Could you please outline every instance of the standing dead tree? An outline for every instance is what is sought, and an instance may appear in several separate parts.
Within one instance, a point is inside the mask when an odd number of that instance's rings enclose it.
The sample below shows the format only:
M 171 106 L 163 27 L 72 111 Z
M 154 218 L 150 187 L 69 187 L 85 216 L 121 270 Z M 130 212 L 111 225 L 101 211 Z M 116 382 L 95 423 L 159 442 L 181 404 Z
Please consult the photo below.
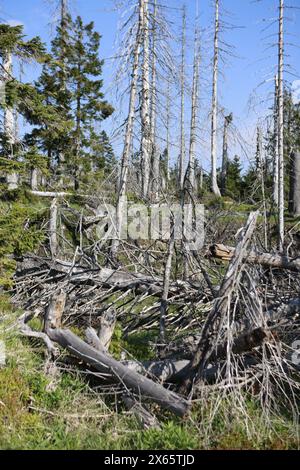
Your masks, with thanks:
M 200 56 L 200 44 L 199 29 L 197 24 L 195 29 L 194 52 L 193 78 L 192 95 L 191 117 L 190 132 L 190 138 L 189 153 L 188 170 L 187 174 L 188 176 L 189 190 L 194 194 L 195 188 L 195 175 L 196 153 L 197 124 L 199 103 L 199 78 Z M 199 19 L 197 17 L 196 21 Z
M 149 4 L 148 0 L 141 0 L 141 30 L 143 46 L 142 47 L 142 78 L 141 101 L 140 111 L 141 113 L 141 147 L 140 151 L 141 155 L 142 179 L 142 196 L 147 199 L 149 191 L 151 156 L 151 132 L 150 109 L 150 50 L 149 27 L 150 23 L 149 18 Z
M 284 191 L 284 104 L 283 83 L 284 61 L 284 0 L 279 0 L 279 21 L 278 44 L 278 182 L 279 186 L 278 193 L 278 217 L 279 221 L 278 228 L 278 241 L 279 249 L 282 250 L 284 242 L 284 208 L 285 204 Z
M 227 169 L 228 165 L 228 130 L 231 123 L 232 123 L 233 117 L 232 113 L 228 114 L 230 115 L 225 116 L 224 120 L 223 141 L 222 165 L 221 180 L 221 192 L 222 196 L 224 196 L 226 192 Z
M 179 170 L 178 176 L 179 186 L 180 190 L 183 190 L 184 183 L 185 163 L 185 69 L 186 37 L 186 8 L 184 4 L 182 11 L 182 23 L 181 54 L 181 71 L 180 75 L 181 95 L 181 100 L 180 123 L 181 128 L 180 131 L 180 145 L 179 166 L 178 170 Z
M 217 181 L 217 128 L 218 86 L 218 71 L 219 49 L 219 31 L 220 27 L 219 16 L 219 0 L 215 0 L 215 21 L 214 44 L 213 73 L 212 90 L 212 101 L 211 124 L 211 189 L 213 193 L 217 196 L 221 196 Z
M 143 30 L 144 8 L 143 0 L 140 0 L 139 5 L 139 15 L 134 47 L 133 54 L 132 79 L 131 78 L 130 90 L 129 107 L 125 133 L 124 145 L 122 155 L 118 186 L 118 192 L 116 214 L 116 238 L 112 241 L 111 250 L 111 255 L 113 259 L 116 256 L 119 245 L 119 240 L 123 218 L 123 214 L 125 206 L 129 161 L 133 138 L 135 111 L 139 71 L 139 63 L 142 45 Z

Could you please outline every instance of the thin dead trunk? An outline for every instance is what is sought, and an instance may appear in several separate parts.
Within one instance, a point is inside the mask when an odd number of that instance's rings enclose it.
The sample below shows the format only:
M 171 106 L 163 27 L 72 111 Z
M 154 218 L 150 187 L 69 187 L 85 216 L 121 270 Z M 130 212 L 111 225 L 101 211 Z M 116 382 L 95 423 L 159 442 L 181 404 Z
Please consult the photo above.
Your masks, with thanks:
M 232 121 L 232 114 L 227 115 L 229 116 L 225 116 L 224 120 L 223 141 L 222 165 L 221 180 L 221 192 L 222 196 L 225 196 L 226 190 L 227 177 L 228 157 L 228 128 Z
M 13 108 L 6 106 L 4 110 L 4 131 L 6 139 L 6 143 L 9 149 L 9 159 L 14 160 L 15 130 L 15 117 Z M 5 72 L 5 80 L 10 80 L 12 75 L 12 52 L 6 52 L 3 59 L 3 68 Z M 6 180 L 9 190 L 13 190 L 18 188 L 18 174 L 14 171 L 6 175 Z
M 274 151 L 273 160 L 273 201 L 275 206 L 278 207 L 278 192 L 279 188 L 278 184 L 279 180 L 279 176 L 278 145 L 278 74 L 275 77 L 275 81 L 274 104 L 274 148 L 273 153 Z
M 151 134 L 150 111 L 150 79 L 149 66 L 150 58 L 149 35 L 149 0 L 142 0 L 143 7 L 142 10 L 142 26 L 143 48 L 142 77 L 141 104 L 141 131 L 142 135 L 141 140 L 141 150 L 142 172 L 142 196 L 147 199 L 149 192 L 150 173 L 151 159 Z
M 38 169 L 36 168 L 32 168 L 30 178 L 30 185 L 32 191 L 33 189 L 35 192 L 38 188 Z
M 182 21 L 182 36 L 181 43 L 182 41 L 181 62 L 181 114 L 180 118 L 181 120 L 180 143 L 179 168 L 179 172 L 178 176 L 179 186 L 180 190 L 183 190 L 184 184 L 185 168 L 185 65 L 186 43 L 186 8 L 187 7 L 183 6 Z
M 166 115 L 166 163 L 165 161 L 166 169 L 166 173 L 167 187 L 170 179 L 170 100 L 171 102 L 170 93 L 170 77 L 168 78 L 167 89 L 167 94 Z
M 123 219 L 126 202 L 126 196 L 129 160 L 133 138 L 133 133 L 135 113 L 135 106 L 137 93 L 138 73 L 139 60 L 142 42 L 143 16 L 143 0 L 140 0 L 139 5 L 139 19 L 133 55 L 133 65 L 131 85 L 130 89 L 129 108 L 125 134 L 125 138 L 122 156 L 118 187 L 118 195 L 116 213 L 116 236 L 111 245 L 111 255 L 114 259 L 117 253 L 119 245 L 119 240 L 121 236 L 121 230 Z
M 215 23 L 214 46 L 213 75 L 212 96 L 212 110 L 211 133 L 211 189 L 213 193 L 217 196 L 221 196 L 217 180 L 217 108 L 218 104 L 217 100 L 218 94 L 218 67 L 219 45 L 219 0 L 215 0 Z
M 200 44 L 199 31 L 198 26 L 196 26 L 195 35 L 195 42 L 193 74 L 193 84 L 192 97 L 191 118 L 190 141 L 189 152 L 188 175 L 189 190 L 193 194 L 195 190 L 195 174 L 196 152 L 197 125 L 198 111 L 199 89 L 199 77 L 200 55 Z
M 54 259 L 56 257 L 58 248 L 57 231 L 57 215 L 58 211 L 57 200 L 58 199 L 54 198 L 51 204 L 50 209 L 50 214 L 49 233 L 50 249 L 52 258 Z
M 174 237 L 174 227 L 172 231 L 168 246 L 168 250 L 166 262 L 165 267 L 163 285 L 163 291 L 161 299 L 160 312 L 160 342 L 164 345 L 166 338 L 166 329 L 165 325 L 166 321 L 166 316 L 168 305 L 168 301 L 170 282 L 171 271 L 172 265 L 172 261 L 174 250 L 174 246 L 175 242 Z
M 284 0 L 279 0 L 279 26 L 278 49 L 278 163 L 279 185 L 278 198 L 279 208 L 279 212 L 278 216 L 279 220 L 278 229 L 278 241 L 279 249 L 283 251 L 284 237 L 284 208 L 285 204 L 284 191 L 284 123 L 284 107 L 283 84 L 284 60 L 284 26 L 283 28 L 284 20 Z
M 157 55 L 156 46 L 156 39 L 157 30 L 156 32 L 157 12 L 157 0 L 154 0 L 153 12 L 152 31 L 152 70 L 151 99 L 151 129 L 152 161 L 152 197 L 155 202 L 159 198 L 160 177 L 160 157 L 156 145 L 156 115 L 157 111 L 156 106 L 156 53 Z
M 300 151 L 296 151 L 291 153 L 291 162 L 292 166 L 291 173 L 292 185 L 291 183 L 292 188 L 292 192 L 291 205 L 292 213 L 294 217 L 300 216 Z

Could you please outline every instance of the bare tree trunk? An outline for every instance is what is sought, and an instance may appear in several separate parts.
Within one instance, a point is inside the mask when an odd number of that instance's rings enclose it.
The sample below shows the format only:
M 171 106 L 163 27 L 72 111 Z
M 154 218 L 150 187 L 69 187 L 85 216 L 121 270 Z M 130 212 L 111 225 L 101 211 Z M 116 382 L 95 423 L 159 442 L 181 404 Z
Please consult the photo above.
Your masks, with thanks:
M 166 169 L 166 175 L 167 185 L 168 185 L 170 178 L 170 100 L 171 102 L 170 95 L 170 77 L 168 77 L 167 90 L 167 96 L 166 117 L 166 163 L 165 161 Z
M 291 207 L 293 216 L 300 216 L 300 151 L 296 151 L 291 153 L 291 185 L 292 189 L 291 194 Z
M 160 178 L 159 172 L 160 168 L 160 159 L 159 154 L 156 147 L 156 112 L 157 114 L 156 105 L 156 53 L 157 55 L 156 46 L 156 38 L 157 4 L 157 0 L 154 0 L 153 12 L 152 31 L 152 68 L 151 105 L 151 128 L 152 160 L 152 196 L 155 201 L 158 199 L 159 193 L 160 182 L 159 178 Z
M 142 194 L 144 198 L 147 198 L 149 193 L 150 169 L 151 161 L 151 135 L 150 112 L 150 82 L 149 63 L 150 59 L 149 48 L 149 0 L 142 0 L 142 25 L 143 47 L 142 79 L 141 102 L 141 130 L 142 134 L 141 143 L 142 177 Z
M 191 109 L 191 120 L 190 141 L 189 154 L 188 173 L 188 177 L 189 189 L 193 194 L 195 190 L 195 172 L 196 150 L 197 125 L 198 111 L 199 89 L 199 77 L 200 55 L 200 44 L 199 31 L 198 26 L 196 26 L 195 33 L 195 42 L 193 74 L 192 106 Z
M 213 193 L 217 196 L 221 196 L 217 181 L 217 108 L 218 104 L 217 101 L 218 79 L 218 72 L 219 34 L 219 0 L 215 0 L 215 24 L 214 47 L 213 74 L 212 102 L 212 111 L 211 134 L 211 189 Z
M 267 233 L 268 235 L 267 214 L 266 200 L 265 191 L 265 179 L 264 175 L 265 167 L 265 162 L 263 156 L 263 149 L 262 134 L 261 129 L 258 125 L 257 130 L 257 164 L 258 178 L 260 182 L 262 195 L 263 210 L 264 216 L 264 241 L 265 249 L 269 248 L 268 247 L 268 238 Z
M 31 190 L 35 190 L 34 191 L 38 189 L 38 169 L 36 168 L 32 168 L 30 178 L 30 182 Z
M 166 315 L 168 304 L 168 299 L 170 282 L 170 278 L 172 265 L 172 261 L 174 250 L 174 246 L 175 242 L 174 237 L 174 227 L 173 227 L 171 235 L 168 246 L 168 250 L 166 262 L 165 266 L 163 286 L 163 293 L 161 298 L 160 313 L 160 342 L 164 345 L 166 337 L 165 334 L 165 323 Z
M 224 196 L 226 192 L 227 175 L 228 159 L 228 128 L 232 121 L 232 114 L 225 116 L 224 121 L 223 142 L 222 164 L 221 183 L 221 192 L 222 196 Z
M 183 191 L 185 173 L 184 169 L 185 163 L 185 64 L 186 42 L 186 8 L 187 7 L 183 6 L 182 21 L 182 39 L 181 68 L 181 132 L 180 145 L 179 168 L 178 180 L 179 182 L 179 188 Z
M 273 167 L 273 201 L 275 206 L 278 207 L 278 193 L 279 185 L 278 187 L 279 178 L 278 169 L 279 171 L 278 152 L 278 129 L 279 131 L 278 124 L 278 74 L 275 77 L 275 82 L 274 105 L 274 144 Z
M 4 112 L 4 131 L 8 147 L 9 145 L 9 158 L 12 159 L 14 158 L 15 132 L 15 119 L 14 112 L 13 108 L 9 107 L 5 107 Z M 5 73 L 5 79 L 10 81 L 12 74 L 12 56 L 11 52 L 7 52 L 4 57 L 3 62 L 3 66 Z M 18 174 L 14 171 L 6 175 L 6 181 L 8 185 L 8 189 L 11 190 L 17 189 L 18 185 Z
M 62 34 L 64 44 L 66 41 L 66 26 L 68 10 L 67 5 L 67 0 L 60 0 L 61 14 L 60 23 Z M 65 155 L 60 151 L 58 159 L 59 186 L 63 187 L 64 183 L 64 173 Z M 62 70 L 61 81 L 61 86 L 62 90 L 66 90 L 66 68 L 65 59 L 66 61 L 65 54 L 65 47 L 63 46 L 60 53 L 61 57 Z
M 278 159 L 279 189 L 278 193 L 279 211 L 278 241 L 279 249 L 282 250 L 284 241 L 284 207 L 285 203 L 284 198 L 284 144 L 283 140 L 284 136 L 284 118 L 283 109 L 284 105 L 283 88 L 284 55 L 284 31 L 283 27 L 284 17 L 284 0 L 279 0 L 279 27 L 278 50 Z
M 50 209 L 50 214 L 49 233 L 50 247 L 52 258 L 55 258 L 57 254 L 58 245 L 57 236 L 57 212 L 58 214 L 57 200 L 58 199 L 54 198 L 51 204 Z
M 135 106 L 137 93 L 138 73 L 139 60 L 141 48 L 142 40 L 143 16 L 143 0 L 140 0 L 139 5 L 139 19 L 133 55 L 133 65 L 131 85 L 130 89 L 129 108 L 125 134 L 125 138 L 122 156 L 118 187 L 118 195 L 116 213 L 116 238 L 112 241 L 111 250 L 111 254 L 113 258 L 115 257 L 119 246 L 119 239 L 121 234 L 121 230 L 124 210 L 126 202 L 126 195 L 129 159 L 133 137 L 133 133 L 135 113 Z

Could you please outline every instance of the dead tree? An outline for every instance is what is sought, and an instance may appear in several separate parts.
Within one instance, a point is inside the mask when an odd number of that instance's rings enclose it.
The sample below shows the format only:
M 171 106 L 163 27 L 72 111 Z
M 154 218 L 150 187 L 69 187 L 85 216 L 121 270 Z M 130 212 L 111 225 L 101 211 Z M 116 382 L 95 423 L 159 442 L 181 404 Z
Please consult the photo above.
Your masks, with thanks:
M 116 236 L 111 245 L 111 255 L 114 259 L 118 250 L 124 211 L 126 200 L 127 183 L 129 159 L 130 155 L 133 138 L 136 99 L 137 95 L 138 75 L 138 69 L 142 43 L 143 23 L 143 17 L 144 13 L 143 4 L 143 0 L 140 0 L 139 5 L 139 15 L 138 24 L 133 54 L 133 63 L 132 76 L 130 88 L 129 108 L 125 132 L 123 152 L 122 154 L 121 163 L 118 186 L 118 192 L 116 212 Z
M 225 116 L 224 120 L 223 141 L 222 165 L 221 180 L 221 192 L 222 196 L 224 196 L 226 192 L 227 169 L 228 165 L 228 129 L 231 123 L 232 123 L 233 117 L 232 113 L 228 114 L 230 115 Z
M 142 73 L 141 106 L 140 105 L 141 118 L 141 152 L 142 180 L 142 196 L 147 199 L 149 192 L 150 173 L 151 157 L 151 134 L 150 111 L 150 54 L 149 31 L 149 0 L 141 0 L 141 16 L 143 48 Z
M 52 258 L 55 259 L 57 255 L 58 246 L 57 233 L 57 217 L 58 211 L 57 200 L 58 199 L 54 198 L 51 204 L 50 209 L 49 233 L 50 249 Z
M 300 216 L 300 151 L 295 151 L 291 153 L 291 197 L 290 206 L 293 216 Z
M 184 185 L 185 168 L 185 65 L 186 43 L 186 8 L 184 4 L 182 12 L 182 23 L 181 54 L 181 71 L 180 75 L 181 95 L 181 104 L 180 127 L 181 125 L 180 134 L 180 150 L 178 172 L 179 170 L 178 177 L 179 185 L 179 189 L 182 190 Z
M 5 106 L 4 113 L 4 132 L 6 140 L 6 143 L 9 149 L 9 159 L 13 160 L 14 156 L 15 136 L 15 120 L 14 111 L 11 106 Z M 3 61 L 3 68 L 5 76 L 5 81 L 10 80 L 12 75 L 12 55 L 11 51 L 7 50 L 4 56 Z M 13 171 L 6 175 L 6 181 L 8 185 L 8 190 L 15 190 L 18 186 L 18 177 L 17 172 Z
M 193 77 L 192 97 L 191 116 L 190 140 L 189 153 L 188 172 L 188 176 L 189 190 L 194 194 L 195 188 L 195 174 L 196 152 L 197 127 L 199 92 L 199 77 L 200 55 L 200 46 L 199 29 L 197 24 L 195 29 L 194 54 Z
M 274 119 L 274 137 L 273 160 L 273 201 L 274 205 L 278 208 L 278 196 L 279 184 L 278 186 L 279 178 L 279 172 L 278 149 L 278 75 L 276 75 L 275 78 L 274 104 L 274 113 L 273 111 Z
M 156 86 L 156 61 L 157 55 L 156 44 L 157 24 L 156 26 L 157 16 L 157 0 L 154 0 L 153 10 L 152 27 L 152 72 L 151 95 L 151 150 L 152 186 L 152 192 L 154 200 L 158 199 L 159 188 L 160 184 L 160 159 L 156 144 L 156 115 L 157 111 L 156 102 L 157 93 Z
M 173 228 L 168 245 L 168 249 L 166 262 L 165 267 L 163 285 L 163 291 L 161 299 L 160 312 L 160 341 L 163 345 L 165 343 L 166 337 L 165 319 L 168 305 L 168 297 L 169 293 L 170 281 L 172 262 L 175 241 L 174 238 L 174 228 Z
M 282 250 L 284 242 L 284 207 L 285 203 L 284 192 L 284 107 L 283 84 L 284 60 L 284 0 L 279 0 L 279 22 L 278 45 L 278 176 L 279 174 L 278 182 L 279 186 L 278 195 L 278 241 L 279 249 Z
M 202 329 L 200 338 L 195 355 L 189 365 L 189 369 L 188 376 L 183 385 L 182 389 L 186 390 L 190 389 L 194 381 L 202 378 L 204 370 L 215 347 L 216 336 L 218 331 L 218 325 L 225 316 L 227 311 L 230 307 L 231 298 L 237 287 L 240 279 L 245 251 L 246 251 L 249 244 L 255 228 L 259 212 L 254 212 L 249 215 L 248 221 L 246 226 L 242 233 L 234 255 L 229 265 L 219 290 L 218 296 L 215 300 L 213 308 L 208 316 Z
M 221 196 L 217 180 L 217 114 L 218 100 L 217 102 L 218 94 L 218 70 L 219 48 L 219 26 L 220 28 L 219 19 L 219 0 L 215 0 L 215 21 L 214 44 L 213 73 L 212 92 L 211 135 L 211 189 L 213 193 L 217 196 Z
M 282 254 L 262 253 L 258 251 L 253 250 L 251 251 L 245 251 L 243 257 L 243 262 L 250 264 L 256 264 L 261 265 L 266 267 L 275 268 L 285 269 L 296 272 L 300 272 L 300 259 L 292 259 Z M 230 261 L 233 257 L 235 252 L 235 248 L 221 244 L 216 244 L 209 247 L 209 256 L 225 261 Z

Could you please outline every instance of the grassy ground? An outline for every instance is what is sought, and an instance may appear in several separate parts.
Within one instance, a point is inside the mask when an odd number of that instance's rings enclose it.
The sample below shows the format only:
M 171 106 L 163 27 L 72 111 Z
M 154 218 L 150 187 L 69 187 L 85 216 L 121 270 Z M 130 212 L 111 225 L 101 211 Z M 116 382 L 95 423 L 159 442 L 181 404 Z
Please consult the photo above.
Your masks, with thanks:
M 151 449 L 155 450 L 166 449 L 294 449 L 299 447 L 298 433 L 287 418 L 272 418 L 270 422 L 265 419 L 258 404 L 245 398 L 243 414 L 229 396 L 226 403 L 220 402 L 218 395 L 211 394 L 205 401 L 194 405 L 190 416 L 184 420 L 177 419 L 153 406 L 152 411 L 158 415 L 162 429 L 142 430 L 137 420 L 112 398 L 102 396 L 89 386 L 84 376 L 75 371 L 56 369 L 46 360 L 43 345 L 38 341 L 31 341 L 16 334 L 15 321 L 19 314 L 11 307 L 9 298 L 0 295 L 0 341 L 4 341 L 6 352 L 6 364 L 0 367 L 0 449 Z M 25 194 L 20 194 L 9 200 L 2 201 L 0 208 L 0 284 L 9 287 L 14 266 L 7 255 L 31 251 L 43 240 L 44 233 L 36 230 L 41 220 L 47 216 L 47 203 L 39 201 Z M 122 329 L 118 324 L 110 352 L 118 358 L 121 344 L 135 357 L 141 360 L 152 358 L 152 349 L 147 344 L 155 332 L 146 332 L 132 335 L 125 341 L 122 337 Z M 249 207 L 240 206 L 242 222 Z M 38 323 L 30 325 L 36 328 L 40 327 Z M 27 226 L 25 237 L 24 226 Z
M 247 423 L 237 415 L 230 413 L 228 403 L 220 406 L 214 417 L 210 418 L 212 402 L 204 407 L 199 403 L 194 406 L 190 417 L 182 421 L 165 413 L 160 415 L 161 429 L 142 431 L 137 420 L 120 406 L 117 414 L 114 400 L 106 399 L 90 387 L 84 377 L 75 372 L 59 370 L 54 372 L 50 367 L 46 368 L 43 346 L 37 341 L 32 342 L 15 334 L 14 321 L 19 313 L 12 310 L 7 300 L 2 297 L 0 312 L 0 340 L 4 341 L 6 350 L 6 365 L 0 368 L 0 449 L 104 449 L 108 450 L 121 449 L 233 449 L 295 449 L 299 446 L 295 430 L 287 420 L 274 418 L 271 426 L 267 427 L 260 415 L 259 407 L 253 401 L 247 404 L 249 419 Z M 155 407 L 153 411 L 160 412 Z

